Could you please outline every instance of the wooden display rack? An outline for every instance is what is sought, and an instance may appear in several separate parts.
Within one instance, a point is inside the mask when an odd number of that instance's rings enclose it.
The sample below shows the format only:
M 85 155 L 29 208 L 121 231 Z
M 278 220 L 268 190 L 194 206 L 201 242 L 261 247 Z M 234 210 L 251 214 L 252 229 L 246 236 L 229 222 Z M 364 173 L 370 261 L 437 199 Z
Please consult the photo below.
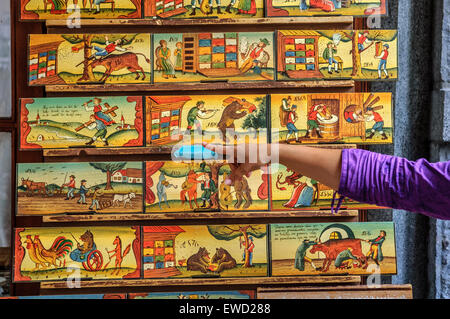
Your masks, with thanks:
M 81 20 L 81 28 L 69 29 L 65 20 L 49 20 L 45 22 L 18 22 L 19 1 L 11 0 L 12 58 L 12 99 L 17 106 L 19 98 L 53 96 L 79 96 L 85 93 L 96 92 L 119 94 L 125 92 L 137 92 L 141 95 L 163 93 L 175 94 L 179 91 L 197 93 L 201 91 L 218 94 L 222 92 L 233 93 L 245 92 L 249 94 L 262 92 L 266 93 L 301 92 L 316 93 L 333 91 L 337 93 L 348 92 L 368 92 L 368 85 L 363 82 L 356 83 L 351 80 L 329 81 L 324 80 L 312 81 L 223 82 L 195 83 L 187 83 L 143 85 L 48 85 L 44 87 L 28 87 L 27 68 L 27 35 L 33 33 L 80 33 L 91 33 L 104 31 L 107 25 L 108 32 L 148 32 L 152 33 L 167 32 L 199 32 L 208 26 L 208 32 L 237 31 L 245 25 L 246 31 L 274 31 L 281 28 L 306 29 L 351 29 L 363 26 L 362 20 L 344 16 L 328 17 L 265 18 L 257 19 L 177 19 L 171 20 L 153 19 Z M 179 220 L 190 223 L 201 219 L 204 224 L 210 219 L 218 220 L 228 218 L 268 223 L 281 219 L 285 221 L 297 220 L 326 222 L 335 221 L 365 221 L 365 213 L 361 211 L 340 211 L 337 215 L 325 211 L 303 212 L 238 212 L 229 214 L 217 213 L 194 213 L 137 215 L 131 214 L 116 215 L 48 216 L 42 218 L 30 217 L 15 217 L 16 203 L 11 201 L 12 227 L 33 227 L 52 224 L 59 226 L 63 223 L 114 225 L 122 225 L 134 222 L 149 223 Z M 110 289 L 119 288 L 126 292 L 127 287 L 133 288 L 138 287 L 150 291 L 154 288 L 182 286 L 197 290 L 204 286 L 222 288 L 229 285 L 255 289 L 262 286 L 288 286 L 324 284 L 354 285 L 363 282 L 360 276 L 341 276 L 232 278 L 204 279 L 124 280 L 94 281 L 81 281 L 81 287 L 85 293 L 96 292 L 103 287 L 105 294 Z M 130 161 L 143 160 L 170 160 L 171 147 L 150 148 L 86 149 L 23 151 L 18 150 L 18 134 L 20 126 L 17 108 L 13 106 L 12 119 L 0 121 L 13 136 L 12 150 L 13 168 L 18 163 L 64 161 L 94 160 L 104 157 Z M 67 289 L 66 282 L 42 282 L 37 289 L 35 284 L 12 284 L 11 295 L 48 294 L 57 291 L 63 294 Z M 12 188 L 15 189 L 15 170 L 12 169 Z

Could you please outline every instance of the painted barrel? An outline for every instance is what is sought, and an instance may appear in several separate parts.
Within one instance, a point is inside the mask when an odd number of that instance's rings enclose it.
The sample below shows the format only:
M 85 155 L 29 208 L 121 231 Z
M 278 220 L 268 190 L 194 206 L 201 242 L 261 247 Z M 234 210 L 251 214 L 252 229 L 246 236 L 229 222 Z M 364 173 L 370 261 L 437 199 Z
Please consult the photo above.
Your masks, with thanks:
M 339 121 L 337 116 L 333 115 L 332 114 L 332 118 L 328 120 L 321 120 L 320 123 L 320 128 L 322 136 L 327 139 L 334 139 L 339 137 Z

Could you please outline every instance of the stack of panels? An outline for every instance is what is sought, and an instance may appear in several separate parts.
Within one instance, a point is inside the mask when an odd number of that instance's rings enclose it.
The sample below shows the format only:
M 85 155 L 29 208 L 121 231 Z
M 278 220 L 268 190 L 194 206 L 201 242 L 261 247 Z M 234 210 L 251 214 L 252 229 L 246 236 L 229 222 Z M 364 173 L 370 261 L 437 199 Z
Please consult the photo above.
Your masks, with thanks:
M 42 79 L 47 77 L 56 75 L 56 50 L 52 50 L 48 52 L 43 52 L 34 54 L 30 54 L 29 67 L 29 73 L 30 81 L 34 81 L 38 79 Z
M 212 34 L 210 33 L 200 33 L 198 36 L 199 58 L 199 69 L 211 69 L 212 67 Z
M 287 71 L 312 71 L 316 70 L 316 64 L 315 39 L 313 38 L 286 38 L 285 43 L 285 62 Z
M 223 33 L 213 33 L 212 38 L 212 68 L 215 69 L 221 68 L 225 68 L 225 34 Z
M 225 41 L 226 63 L 226 68 L 238 68 L 237 59 L 238 50 L 237 45 L 237 33 L 226 33 L 225 36 L 226 37 Z
M 151 135 L 152 140 L 155 140 L 169 137 L 174 134 L 178 134 L 180 125 L 179 126 L 180 118 L 180 112 L 179 108 L 174 110 L 170 110 L 159 112 L 159 111 L 151 113 L 152 124 Z
M 173 0 L 164 0 L 164 12 L 169 12 L 175 10 L 175 1 Z
M 143 254 L 143 263 L 144 271 L 148 270 L 162 269 L 176 266 L 175 265 L 175 258 L 174 253 L 173 240 L 148 240 L 144 241 Z

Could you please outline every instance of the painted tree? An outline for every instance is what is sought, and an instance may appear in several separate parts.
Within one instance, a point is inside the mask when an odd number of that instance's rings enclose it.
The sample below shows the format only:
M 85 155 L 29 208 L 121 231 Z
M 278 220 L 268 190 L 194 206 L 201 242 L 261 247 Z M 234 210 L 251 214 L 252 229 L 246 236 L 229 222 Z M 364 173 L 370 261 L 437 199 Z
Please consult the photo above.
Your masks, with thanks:
M 252 241 L 248 237 L 252 236 L 259 239 L 265 237 L 267 234 L 267 225 L 220 225 L 218 226 L 207 226 L 209 232 L 212 236 L 218 240 L 230 241 L 240 237 L 240 244 L 243 245 L 245 252 L 245 257 L 243 267 L 247 268 L 251 267 L 250 260 L 250 255 L 248 250 Z
M 88 163 L 94 168 L 100 170 L 104 173 L 106 173 L 106 183 L 105 190 L 112 190 L 113 188 L 111 184 L 112 176 L 118 171 L 122 169 L 126 166 L 127 162 L 112 162 L 108 163 Z
M 258 103 L 258 111 L 255 113 L 249 114 L 245 119 L 242 125 L 242 129 L 253 129 L 257 131 L 262 128 L 267 128 L 267 117 L 266 98 L 264 97 L 258 97 L 254 100 Z
M 92 59 L 90 59 L 93 53 L 92 49 L 94 44 L 105 47 L 107 42 L 105 35 L 91 34 L 85 34 L 81 35 L 77 34 L 72 34 L 68 35 L 61 35 L 65 40 L 74 45 L 71 50 L 74 52 L 78 52 L 82 47 L 84 56 L 84 60 L 76 66 L 84 64 L 82 77 L 76 81 L 82 83 L 96 82 L 96 81 L 92 65 Z M 123 45 L 127 45 L 132 43 L 138 34 L 109 34 L 108 37 L 108 41 L 112 42 L 116 41 L 120 39 L 123 41 Z
M 396 39 L 397 35 L 397 30 L 372 30 L 366 31 L 369 33 L 367 38 L 372 43 L 360 51 L 358 47 L 358 43 L 359 35 L 365 31 L 361 30 L 347 31 L 348 30 L 336 31 L 329 31 L 321 31 L 320 33 L 324 36 L 331 40 L 336 33 L 340 33 L 342 37 L 341 41 L 346 42 L 352 42 L 352 48 L 350 52 L 352 56 L 353 68 L 351 76 L 358 78 L 363 78 L 361 58 L 363 53 L 369 49 L 372 45 L 378 41 L 390 42 Z

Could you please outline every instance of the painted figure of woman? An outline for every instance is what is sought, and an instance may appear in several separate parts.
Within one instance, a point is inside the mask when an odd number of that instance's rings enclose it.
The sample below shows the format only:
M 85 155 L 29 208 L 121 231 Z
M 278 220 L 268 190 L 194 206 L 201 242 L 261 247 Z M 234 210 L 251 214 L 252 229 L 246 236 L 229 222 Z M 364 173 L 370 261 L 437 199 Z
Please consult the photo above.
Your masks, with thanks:
M 170 60 L 171 52 L 169 48 L 167 47 L 167 43 L 165 40 L 161 40 L 160 43 L 161 48 L 159 50 L 159 56 L 163 70 L 163 74 L 162 74 L 164 78 L 171 78 L 169 77 L 175 78 L 175 71 L 173 66 Z
M 176 48 L 174 52 L 174 56 L 176 57 L 175 70 L 178 71 L 182 71 L 183 67 L 182 50 L 182 42 L 177 42 L 176 44 Z

